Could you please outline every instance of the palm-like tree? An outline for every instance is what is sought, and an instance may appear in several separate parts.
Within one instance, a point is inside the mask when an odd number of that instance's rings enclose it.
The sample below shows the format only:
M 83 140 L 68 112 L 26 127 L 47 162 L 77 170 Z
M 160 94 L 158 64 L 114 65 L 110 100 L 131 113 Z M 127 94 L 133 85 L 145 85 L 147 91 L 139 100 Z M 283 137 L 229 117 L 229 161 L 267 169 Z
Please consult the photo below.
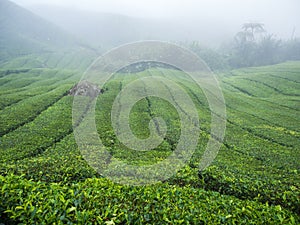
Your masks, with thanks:
M 243 24 L 242 28 L 249 39 L 249 41 L 254 41 L 255 39 L 255 33 L 262 33 L 266 31 L 264 27 L 266 26 L 262 23 L 246 23 L 244 24 Z

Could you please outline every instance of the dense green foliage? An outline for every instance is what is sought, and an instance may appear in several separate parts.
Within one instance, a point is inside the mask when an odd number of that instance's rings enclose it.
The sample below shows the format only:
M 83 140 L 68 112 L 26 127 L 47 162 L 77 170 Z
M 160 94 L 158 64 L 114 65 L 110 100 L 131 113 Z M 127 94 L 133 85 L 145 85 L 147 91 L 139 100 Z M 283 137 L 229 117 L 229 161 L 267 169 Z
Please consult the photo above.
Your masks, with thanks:
M 13 224 L 153 224 L 299 224 L 300 220 L 300 175 L 300 148 L 300 121 L 299 116 L 300 62 L 289 62 L 267 67 L 245 68 L 217 74 L 225 96 L 228 117 L 226 135 L 221 149 L 214 163 L 206 171 L 198 171 L 199 160 L 204 150 L 210 134 L 210 111 L 204 94 L 186 75 L 179 71 L 166 68 L 151 68 L 131 74 L 120 73 L 115 75 L 106 85 L 104 93 L 98 97 L 96 108 L 96 122 L 99 135 L 109 150 L 115 157 L 136 165 L 152 164 L 165 158 L 175 149 L 180 133 L 177 111 L 167 102 L 154 97 L 149 97 L 138 102 L 132 110 L 130 115 L 131 129 L 136 136 L 143 138 L 149 136 L 148 124 L 151 118 L 162 116 L 168 126 L 166 138 L 155 150 L 144 152 L 138 152 L 128 149 L 118 141 L 110 123 L 110 112 L 112 103 L 120 90 L 135 79 L 154 75 L 172 79 L 186 91 L 197 106 L 201 127 L 199 144 L 190 162 L 169 180 L 150 186 L 132 187 L 115 184 L 95 172 L 82 157 L 72 132 L 72 105 L 73 97 L 65 95 L 78 79 L 78 74 L 68 70 L 46 69 L 14 69 L 1 69 L 0 74 L 1 95 L 0 106 L 1 113 L 0 154 L 0 223 Z
M 270 206 L 267 204 L 259 204 L 255 202 L 222 195 L 216 192 L 206 191 L 188 186 L 182 187 L 166 184 L 144 187 L 132 187 L 116 185 L 104 179 L 87 179 L 86 181 L 66 186 L 53 183 L 49 184 L 24 180 L 23 177 L 16 177 L 12 176 L 0 177 L 1 193 L 1 203 L 5 202 L 5 213 L 12 219 L 18 219 L 27 224 L 96 224 L 183 224 L 189 223 L 194 224 L 213 224 L 222 223 L 245 224 L 292 223 L 296 222 L 294 216 L 288 211 L 279 206 Z
M 228 62 L 230 66 L 236 68 L 254 66 L 270 65 L 289 60 L 300 60 L 300 39 L 293 37 L 289 40 L 283 40 L 279 39 L 272 34 L 267 33 L 265 29 L 264 24 L 258 23 L 246 23 L 242 26 L 243 30 L 239 32 L 235 35 L 234 40 L 229 49 L 227 49 L 228 58 Z
M 300 60 L 300 38 L 294 37 L 288 40 L 283 40 L 267 32 L 264 27 L 264 24 L 256 23 L 247 23 L 243 25 L 243 29 L 234 36 L 230 42 L 224 44 L 217 49 L 212 49 L 201 45 L 201 43 L 195 41 L 191 43 L 182 44 L 190 49 L 204 60 L 213 71 L 221 71 L 228 70 L 228 68 L 238 68 L 260 66 L 272 65 L 283 62 L 290 61 Z

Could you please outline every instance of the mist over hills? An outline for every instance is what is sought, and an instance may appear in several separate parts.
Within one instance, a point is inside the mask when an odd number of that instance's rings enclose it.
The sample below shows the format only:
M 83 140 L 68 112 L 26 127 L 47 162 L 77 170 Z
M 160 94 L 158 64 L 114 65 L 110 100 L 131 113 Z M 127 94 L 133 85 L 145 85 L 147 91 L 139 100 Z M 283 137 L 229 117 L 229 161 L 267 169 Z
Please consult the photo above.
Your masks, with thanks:
M 63 67 L 72 65 L 74 69 L 82 59 L 87 60 L 85 65 L 106 51 L 125 43 L 153 39 L 174 42 L 189 48 L 205 60 L 213 70 L 220 70 L 232 67 L 255 66 L 271 64 L 292 60 L 298 60 L 299 56 L 299 41 L 296 37 L 297 33 L 295 28 L 287 41 L 283 41 L 268 31 L 268 25 L 264 26 L 265 30 L 262 38 L 252 38 L 238 39 L 237 33 L 247 35 L 248 30 L 243 30 L 242 26 L 243 20 L 232 21 L 234 17 L 224 19 L 220 16 L 205 14 L 201 8 L 203 14 L 196 18 L 190 17 L 156 18 L 127 16 L 115 13 L 106 13 L 98 11 L 89 11 L 67 7 L 42 4 L 21 7 L 8 0 L 1 0 L 0 5 L 0 65 L 14 58 L 34 54 L 36 55 L 30 58 L 30 64 L 27 63 L 28 59 L 23 57 L 17 66 L 50 67 Z M 11 68 L 17 64 L 11 63 Z M 245 46 L 249 49 L 244 52 Z M 289 25 L 285 29 L 290 30 Z
M 41 1 L 35 0 L 12 0 L 44 18 L 60 26 L 76 36 L 84 39 L 91 44 L 104 47 L 108 49 L 117 45 L 129 42 L 150 39 L 154 39 L 175 42 L 186 42 L 199 41 L 202 46 L 213 47 L 218 47 L 225 42 L 226 43 L 233 38 L 235 34 L 241 31 L 243 23 L 264 23 L 267 32 L 273 35 L 279 39 L 287 40 L 299 36 L 300 19 L 299 14 L 296 9 L 299 8 L 299 1 L 295 0 L 290 0 L 285 2 L 281 1 L 263 0 L 247 0 L 243 1 L 233 0 L 213 0 L 199 1 L 195 0 L 179 1 L 148 1 L 126 0 L 102 1 L 88 0 L 84 2 L 77 1 L 73 2 L 69 0 L 45 0 Z
M 8 60 L 12 58 L 35 53 L 41 53 L 74 49 L 85 45 L 77 39 L 73 37 L 58 26 L 27 10 L 19 6 L 12 2 L 5 0 L 1 0 L 0 3 L 0 62 Z
M 212 21 L 210 25 L 204 25 L 206 21 L 193 22 L 189 19 L 153 18 L 143 18 L 111 13 L 95 12 L 77 9 L 73 9 L 50 5 L 48 6 L 39 4 L 28 7 L 31 11 L 62 27 L 64 29 L 78 37 L 82 38 L 92 45 L 108 48 L 129 42 L 153 39 L 176 42 L 181 42 L 199 40 L 203 45 L 210 46 L 217 46 L 221 43 L 230 39 L 240 25 L 228 27 L 222 20 Z M 218 27 L 212 30 L 212 26 Z

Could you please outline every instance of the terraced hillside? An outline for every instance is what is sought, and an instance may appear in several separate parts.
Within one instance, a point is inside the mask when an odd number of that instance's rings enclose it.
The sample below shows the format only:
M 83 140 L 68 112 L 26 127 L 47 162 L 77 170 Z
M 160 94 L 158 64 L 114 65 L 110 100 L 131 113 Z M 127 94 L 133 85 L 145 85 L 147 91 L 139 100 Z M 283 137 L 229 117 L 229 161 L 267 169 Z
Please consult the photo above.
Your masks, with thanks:
M 210 134 L 210 111 L 205 97 L 200 89 L 181 71 L 163 68 L 151 68 L 144 71 L 130 74 L 118 73 L 106 84 L 105 92 L 98 97 L 96 108 L 96 122 L 99 135 L 113 156 L 135 165 L 153 164 L 164 159 L 174 151 L 180 134 L 180 127 L 178 115 L 175 109 L 165 101 L 154 97 L 147 97 L 136 104 L 130 114 L 131 129 L 136 136 L 143 138 L 149 137 L 148 122 L 159 115 L 166 121 L 168 128 L 164 141 L 153 151 L 137 152 L 127 148 L 119 142 L 114 133 L 110 121 L 110 110 L 115 97 L 125 86 L 137 78 L 159 76 L 172 79 L 186 91 L 197 106 L 201 127 L 199 144 L 189 164 L 169 180 L 150 186 L 123 186 L 112 182 L 96 173 L 80 155 L 72 130 L 72 107 L 73 97 L 68 95 L 68 91 L 79 79 L 81 74 L 71 70 L 22 67 L 14 70 L 3 68 L 0 72 L 0 175 L 0 221 L 5 224 L 128 224 L 214 224 L 218 223 L 239 224 L 300 224 L 300 162 L 300 62 L 288 62 L 281 64 L 265 67 L 239 69 L 217 75 L 225 96 L 227 111 L 227 127 L 225 139 L 217 158 L 207 170 L 199 172 L 198 165 Z

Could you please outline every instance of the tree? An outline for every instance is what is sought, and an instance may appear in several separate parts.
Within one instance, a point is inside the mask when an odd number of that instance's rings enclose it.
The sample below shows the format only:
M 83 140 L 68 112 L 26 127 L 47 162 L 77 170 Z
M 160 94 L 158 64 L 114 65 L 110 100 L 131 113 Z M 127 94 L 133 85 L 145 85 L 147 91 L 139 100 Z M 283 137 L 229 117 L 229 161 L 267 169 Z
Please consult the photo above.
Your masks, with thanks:
M 244 23 L 242 27 L 242 28 L 244 31 L 244 32 L 249 39 L 250 37 L 249 41 L 255 41 L 255 34 L 258 33 L 262 33 L 266 32 L 265 27 L 266 26 L 262 23 Z
M 246 23 L 242 25 L 242 31 L 239 32 L 235 35 L 231 57 L 229 60 L 229 62 L 233 67 L 237 67 L 254 66 L 256 62 L 256 54 L 258 46 L 258 38 L 256 38 L 256 33 L 260 33 L 265 32 L 264 25 L 265 24 L 257 23 Z
M 282 45 L 282 41 L 275 38 L 274 35 L 270 34 L 267 35 L 263 37 L 263 38 L 258 44 L 257 52 L 255 57 L 257 62 L 255 63 L 258 65 L 266 65 L 278 63 L 278 62 L 283 61 L 283 57 L 281 53 Z
M 282 51 L 284 52 L 282 53 L 286 60 L 300 60 L 300 38 L 294 38 L 290 40 L 289 40 L 284 43 Z
M 188 46 L 187 47 L 204 60 L 207 64 L 211 70 L 216 71 L 220 71 L 228 69 L 229 67 L 223 55 L 219 52 L 215 50 L 207 48 L 202 46 L 196 41 L 192 42 L 194 43 L 188 44 Z

